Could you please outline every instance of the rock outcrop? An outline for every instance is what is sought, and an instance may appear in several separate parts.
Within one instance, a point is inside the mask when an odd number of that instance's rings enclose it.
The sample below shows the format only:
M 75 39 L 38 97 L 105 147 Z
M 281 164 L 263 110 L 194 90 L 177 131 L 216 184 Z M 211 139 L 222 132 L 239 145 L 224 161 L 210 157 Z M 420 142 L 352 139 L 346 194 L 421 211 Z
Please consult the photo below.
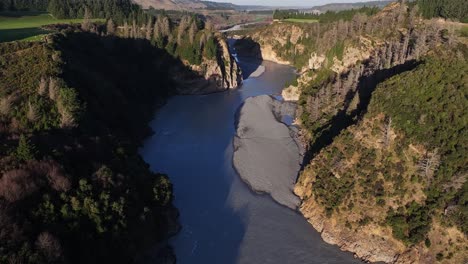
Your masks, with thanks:
M 227 41 L 218 35 L 217 37 L 219 54 L 215 60 L 204 58 L 200 65 L 191 65 L 187 62 L 184 63 L 194 72 L 198 73 L 198 76 L 191 74 L 180 74 L 173 80 L 181 86 L 178 89 L 181 94 L 204 94 L 218 92 L 236 88 L 242 84 L 242 77 L 241 70 L 236 61 L 231 54 Z

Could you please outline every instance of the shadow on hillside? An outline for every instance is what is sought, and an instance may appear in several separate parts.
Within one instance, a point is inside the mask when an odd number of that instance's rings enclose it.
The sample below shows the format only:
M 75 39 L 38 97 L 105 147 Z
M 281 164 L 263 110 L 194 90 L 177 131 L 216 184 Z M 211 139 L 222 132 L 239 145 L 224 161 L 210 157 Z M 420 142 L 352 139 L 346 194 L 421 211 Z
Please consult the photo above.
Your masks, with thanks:
M 324 148 L 331 144 L 334 138 L 339 135 L 342 131 L 355 124 L 367 113 L 368 107 L 372 97 L 372 93 L 376 90 L 377 85 L 394 76 L 413 69 L 417 67 L 419 63 L 413 60 L 400 65 L 387 69 L 379 70 L 368 76 L 364 76 L 359 79 L 358 87 L 355 91 L 351 90 L 346 96 L 343 109 L 339 111 L 336 115 L 332 117 L 330 121 L 316 131 L 321 131 L 321 135 L 310 145 L 308 150 L 305 154 L 302 165 L 303 167 L 309 164 L 312 159 Z M 357 92 L 359 99 L 359 103 L 356 109 L 349 112 L 350 105 Z
M 176 202 L 181 201 L 181 224 L 188 223 L 184 218 L 191 218 L 191 225 L 183 225 L 182 230 L 174 239 L 183 239 L 192 232 L 195 224 L 201 232 L 193 234 L 194 244 L 178 246 L 177 252 L 184 252 L 193 259 L 206 259 L 206 247 L 215 247 L 210 253 L 216 263 L 234 264 L 236 259 L 245 230 L 240 213 L 226 206 L 225 202 L 228 198 L 230 183 L 223 179 L 224 151 L 231 142 L 231 127 L 220 128 L 218 124 L 225 120 L 229 120 L 230 115 L 214 115 L 220 120 L 207 120 L 206 116 L 213 113 L 213 109 L 220 109 L 230 105 L 216 97 L 224 97 L 223 92 L 212 96 L 197 97 L 179 96 L 172 99 L 181 102 L 177 105 L 169 104 L 159 110 L 160 118 L 168 117 L 160 122 L 151 125 L 156 134 L 145 142 L 146 149 L 142 155 L 148 164 L 154 169 L 168 174 L 175 188 Z M 60 49 L 64 63 L 63 79 L 67 81 L 67 85 L 76 89 L 82 101 L 86 103 L 86 110 L 81 127 L 86 127 L 96 135 L 115 135 L 120 132 L 129 135 L 134 139 L 121 143 L 135 145 L 151 131 L 147 124 L 154 118 L 154 109 L 157 104 L 161 105 L 169 96 L 179 94 L 176 81 L 201 77 L 186 67 L 180 60 L 175 58 L 165 50 L 156 48 L 148 40 L 119 38 L 80 32 L 70 32 L 54 38 L 54 43 Z M 138 263 L 152 263 L 161 257 L 160 246 L 149 246 L 150 250 L 141 254 Z M 90 145 L 86 149 L 96 148 L 96 152 L 82 152 L 75 160 L 86 159 L 105 158 L 98 145 Z M 163 149 L 158 146 L 157 137 L 165 137 L 163 141 L 170 145 L 170 150 L 158 155 Z M 161 171 L 159 163 L 174 163 L 172 171 Z M 206 137 L 210 132 L 223 129 L 227 129 L 216 138 Z M 212 245 L 212 241 L 226 241 L 225 234 L 229 234 L 228 245 Z M 222 220 L 222 225 L 213 225 L 211 220 L 214 216 Z M 193 98 L 205 98 L 205 102 L 202 106 L 196 105 L 200 102 Z M 70 165 L 80 172 L 80 161 Z M 177 138 L 164 134 L 164 130 L 177 134 Z M 154 234 L 149 233 L 140 240 L 151 238 Z M 76 256 L 77 262 L 83 262 L 83 256 Z M 211 194 L 209 196 L 199 194 L 202 190 Z M 53 146 L 61 151 L 61 145 Z
M 35 27 L 37 28 L 31 28 L 11 29 L 0 29 L 0 43 L 4 42 L 8 42 L 18 40 L 20 40 L 35 36 L 49 33 L 49 31 L 39 28 Z

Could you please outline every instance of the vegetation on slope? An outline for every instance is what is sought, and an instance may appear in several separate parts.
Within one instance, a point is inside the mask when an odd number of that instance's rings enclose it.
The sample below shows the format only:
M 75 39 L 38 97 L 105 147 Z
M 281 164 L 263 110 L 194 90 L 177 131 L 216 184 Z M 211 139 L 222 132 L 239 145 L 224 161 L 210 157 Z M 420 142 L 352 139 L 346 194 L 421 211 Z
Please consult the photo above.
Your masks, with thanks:
M 321 23 L 328 23 L 335 22 L 340 20 L 345 21 L 351 21 L 356 14 L 364 14 L 370 16 L 376 14 L 380 9 L 376 7 L 362 7 L 362 8 L 346 10 L 336 12 L 332 11 L 328 11 L 324 13 L 319 14 L 309 13 L 305 13 L 300 11 L 282 10 L 275 10 L 272 18 L 280 20 L 298 19 L 306 21 L 311 20 L 319 21 Z
M 277 23 L 252 33 L 252 43 L 257 42 L 270 57 L 288 61 L 301 69 L 302 74 L 298 81 L 300 94 L 299 121 L 303 127 L 304 139 L 310 145 L 305 157 L 305 169 L 298 181 L 295 192 L 303 199 L 301 211 L 322 234 L 323 238 L 370 261 L 430 262 L 435 260 L 457 263 L 466 261 L 466 220 L 467 214 L 466 193 L 466 136 L 467 80 L 465 75 L 467 58 L 463 27 L 458 23 L 422 19 L 419 8 L 412 4 L 392 3 L 374 16 L 357 14 L 349 21 L 337 21 L 332 23 L 300 24 Z
M 333 217 L 342 226 L 356 231 L 369 224 L 382 226 L 383 234 L 386 226 L 391 228 L 393 237 L 401 241 L 408 247 L 422 244 L 429 249 L 428 254 L 439 260 L 446 258 L 456 262 L 465 259 L 467 229 L 466 220 L 468 216 L 467 192 L 468 188 L 466 163 L 468 150 L 466 125 L 467 116 L 463 109 L 467 109 L 468 80 L 464 74 L 468 69 L 466 46 L 461 48 L 466 53 L 459 59 L 452 53 L 428 57 L 415 69 L 395 76 L 380 84 L 372 96 L 368 112 L 358 124 L 345 130 L 317 155 L 301 175 L 298 184 L 312 189 L 312 197 L 303 197 L 306 201 L 310 198 L 315 200 L 324 207 L 329 217 Z M 446 232 L 450 227 L 457 231 Z
M 465 0 L 418 0 L 414 2 L 418 5 L 418 6 L 422 14 L 425 18 L 430 18 L 439 17 L 447 19 L 451 19 L 458 20 L 464 23 L 468 23 L 468 6 Z
M 106 262 L 127 263 L 132 260 L 137 250 L 148 243 L 165 239 L 170 233 L 176 231 L 175 212 L 171 204 L 172 196 L 172 187 L 166 176 L 152 173 L 137 152 L 138 144 L 149 131 L 147 125 L 156 102 L 167 97 L 174 90 L 166 64 L 178 64 L 165 51 L 156 49 L 147 42 L 109 37 L 100 37 L 96 34 L 77 32 L 64 35 L 49 36 L 47 43 L 5 43 L 0 46 L 0 149 L 3 154 L 0 158 L 0 230 L 0 262 L 28 262 L 41 263 L 64 262 Z

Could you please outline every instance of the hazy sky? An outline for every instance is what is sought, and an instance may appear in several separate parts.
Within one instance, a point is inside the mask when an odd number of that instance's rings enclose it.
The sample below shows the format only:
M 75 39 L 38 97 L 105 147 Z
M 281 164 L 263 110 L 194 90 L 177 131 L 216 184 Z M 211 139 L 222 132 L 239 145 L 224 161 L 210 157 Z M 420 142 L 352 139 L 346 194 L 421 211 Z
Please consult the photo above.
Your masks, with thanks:
M 244 5 L 254 5 L 277 6 L 314 6 L 321 5 L 329 3 L 342 3 L 363 2 L 372 1 L 370 0 L 210 0 L 217 2 L 230 2 L 235 4 Z

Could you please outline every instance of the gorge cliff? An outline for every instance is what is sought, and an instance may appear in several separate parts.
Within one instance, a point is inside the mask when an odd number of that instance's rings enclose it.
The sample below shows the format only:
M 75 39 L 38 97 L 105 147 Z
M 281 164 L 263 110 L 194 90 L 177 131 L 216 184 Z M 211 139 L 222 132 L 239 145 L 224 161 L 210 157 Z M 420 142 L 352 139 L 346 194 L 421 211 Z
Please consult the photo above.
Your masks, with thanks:
M 255 30 L 239 40 L 235 49 L 240 53 L 253 50 L 256 56 L 279 62 L 294 65 L 300 73 L 298 79 L 283 91 L 283 99 L 297 102 L 299 106 L 296 122 L 300 124 L 303 143 L 307 149 L 302 170 L 294 191 L 302 200 L 300 211 L 320 233 L 326 242 L 337 245 L 366 261 L 382 261 L 388 263 L 462 263 L 468 260 L 465 218 L 466 214 L 466 167 L 462 161 L 466 159 L 466 130 L 464 124 L 468 83 L 465 75 L 467 64 L 467 40 L 460 32 L 460 25 L 456 23 L 420 19 L 416 6 L 397 3 L 392 3 L 375 15 L 356 14 L 352 19 L 325 23 L 304 24 L 281 22 Z

